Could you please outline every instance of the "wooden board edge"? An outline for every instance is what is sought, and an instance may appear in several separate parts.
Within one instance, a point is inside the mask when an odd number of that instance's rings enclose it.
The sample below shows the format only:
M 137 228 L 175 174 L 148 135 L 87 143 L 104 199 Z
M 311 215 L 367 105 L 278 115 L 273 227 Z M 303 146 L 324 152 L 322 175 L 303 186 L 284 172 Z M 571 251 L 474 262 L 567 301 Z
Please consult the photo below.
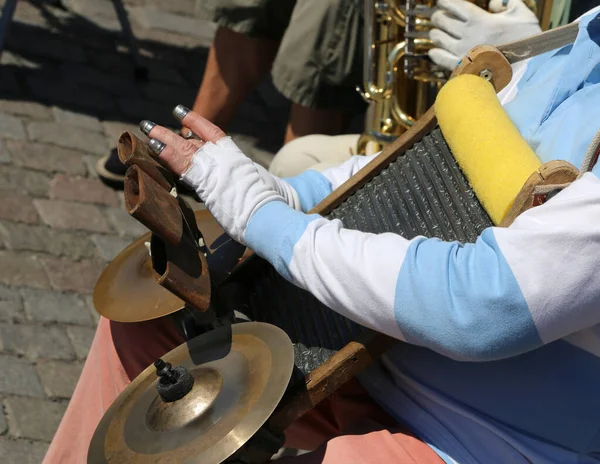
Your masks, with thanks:
M 370 330 L 366 330 L 356 340 L 349 343 L 336 353 L 324 363 L 309 373 L 305 379 L 305 384 L 287 393 L 282 400 L 274 413 L 269 420 L 269 425 L 278 430 L 284 430 L 303 415 L 312 409 L 323 400 L 329 396 L 389 350 L 398 341 L 386 335 Z
M 558 185 L 573 182 L 577 177 L 580 171 L 574 166 L 568 162 L 560 160 L 553 160 L 542 165 L 538 170 L 531 174 L 517 195 L 509 210 L 499 225 L 501 227 L 507 227 L 511 225 L 518 216 L 534 206 L 534 190 L 537 186 L 548 185 Z

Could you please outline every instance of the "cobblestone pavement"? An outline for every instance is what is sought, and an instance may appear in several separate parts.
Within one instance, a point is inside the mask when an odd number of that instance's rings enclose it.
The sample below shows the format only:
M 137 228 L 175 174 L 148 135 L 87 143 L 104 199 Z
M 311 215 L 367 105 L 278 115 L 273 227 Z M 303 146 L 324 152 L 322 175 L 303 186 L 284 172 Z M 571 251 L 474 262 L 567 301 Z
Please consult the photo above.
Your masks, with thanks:
M 63 8 L 45 0 L 20 1 L 0 63 L 0 370 L 0 461 L 4 464 L 40 463 L 64 412 L 89 349 L 97 319 L 91 296 L 97 277 L 112 258 L 145 229 L 126 214 L 122 206 L 122 194 L 109 189 L 96 179 L 95 160 L 109 151 L 121 130 L 134 128 L 142 118 L 174 126 L 169 110 L 177 103 L 192 104 L 202 73 L 214 26 L 205 19 L 208 15 L 191 0 L 131 0 L 126 3 L 150 78 L 144 83 L 134 81 L 133 68 L 110 0 L 66 0 Z M 230 131 L 246 152 L 266 166 L 282 140 L 288 106 L 267 81 L 242 107 Z

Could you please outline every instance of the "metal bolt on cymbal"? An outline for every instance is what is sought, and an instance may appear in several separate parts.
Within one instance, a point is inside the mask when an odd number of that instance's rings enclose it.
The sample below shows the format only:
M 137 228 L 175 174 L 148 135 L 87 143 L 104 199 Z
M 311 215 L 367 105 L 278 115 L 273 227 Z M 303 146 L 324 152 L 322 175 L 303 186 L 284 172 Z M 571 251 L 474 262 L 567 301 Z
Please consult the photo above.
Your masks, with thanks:
M 175 383 L 177 380 L 177 376 L 175 372 L 174 372 L 170 363 L 165 363 L 162 359 L 158 359 L 154 364 L 156 371 L 157 376 L 167 383 Z

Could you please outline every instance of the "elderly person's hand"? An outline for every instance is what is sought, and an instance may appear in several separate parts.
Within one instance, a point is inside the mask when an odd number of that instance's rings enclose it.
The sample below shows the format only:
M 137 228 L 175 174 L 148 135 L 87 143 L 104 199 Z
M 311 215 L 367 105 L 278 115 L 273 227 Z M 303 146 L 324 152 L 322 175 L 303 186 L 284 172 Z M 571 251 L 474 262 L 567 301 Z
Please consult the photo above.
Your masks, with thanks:
M 142 131 L 151 138 L 149 145 L 164 163 L 186 184 L 195 190 L 206 206 L 227 233 L 236 241 L 245 244 L 244 236 L 247 225 L 255 213 L 265 204 L 276 201 L 285 202 L 296 209 L 300 208 L 297 195 L 289 184 L 271 175 L 263 168 L 252 162 L 222 130 L 196 113 L 190 111 L 179 105 L 174 111 L 175 115 L 202 140 L 185 139 L 165 128 L 144 120 L 140 125 Z
M 430 58 L 437 64 L 449 70 L 453 70 L 459 61 L 465 55 L 475 46 L 484 44 L 491 45 L 499 45 L 531 36 L 542 32 L 536 15 L 520 0 L 509 0 L 505 8 L 502 4 L 502 0 L 491 0 L 488 12 L 465 0 L 439 0 L 437 4 L 437 10 L 432 16 L 431 21 L 435 28 L 430 31 L 429 35 L 435 46 L 429 52 Z

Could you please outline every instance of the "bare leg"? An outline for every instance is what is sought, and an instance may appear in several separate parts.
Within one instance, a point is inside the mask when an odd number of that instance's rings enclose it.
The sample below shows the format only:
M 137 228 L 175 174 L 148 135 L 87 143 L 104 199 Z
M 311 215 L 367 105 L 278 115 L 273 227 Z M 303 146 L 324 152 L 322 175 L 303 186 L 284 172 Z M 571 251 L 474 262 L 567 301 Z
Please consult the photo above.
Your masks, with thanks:
M 219 28 L 209 52 L 208 61 L 194 105 L 192 109 L 222 128 L 226 128 L 232 119 L 238 106 L 255 88 L 270 69 L 278 49 L 279 43 L 271 40 L 250 37 L 224 28 Z M 188 129 L 183 127 L 182 134 L 186 134 Z
M 113 402 L 132 380 L 157 359 L 185 341 L 168 316 L 163 318 L 137 323 L 120 323 L 101 318 L 87 359 L 80 378 L 66 412 L 44 459 L 43 464 L 80 464 L 85 462 L 91 440 L 97 426 L 104 414 Z
M 287 143 L 299 137 L 314 134 L 336 135 L 342 133 L 348 122 L 348 117 L 343 111 L 339 110 L 319 109 L 306 107 L 293 103 L 292 107 L 290 120 L 287 126 L 284 143 Z

